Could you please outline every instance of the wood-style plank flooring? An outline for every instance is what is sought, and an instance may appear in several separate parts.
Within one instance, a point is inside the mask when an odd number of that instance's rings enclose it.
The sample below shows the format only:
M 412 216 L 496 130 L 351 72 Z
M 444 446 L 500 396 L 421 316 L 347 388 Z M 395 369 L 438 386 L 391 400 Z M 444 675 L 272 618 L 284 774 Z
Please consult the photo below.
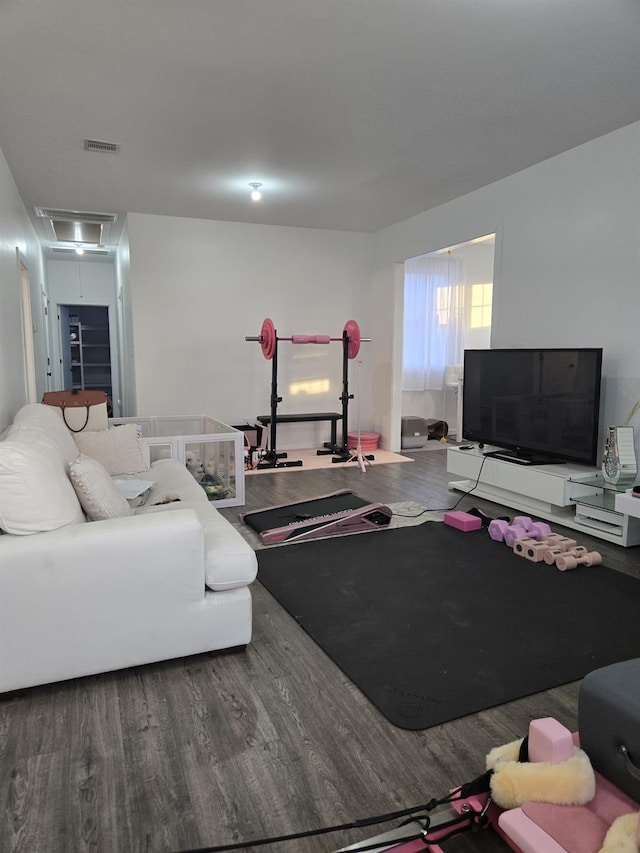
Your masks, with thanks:
M 258 582 L 252 586 L 254 602 L 254 639 L 246 651 L 188 658 L 32 689 L 0 699 L 0 851 L 35 853 L 182 851 L 320 828 L 422 803 L 481 773 L 488 749 L 524 735 L 532 717 L 553 715 L 573 729 L 577 725 L 578 682 L 420 732 L 407 732 L 389 724 Z M 247 478 L 247 510 L 311 497 L 347 487 L 372 501 L 393 502 L 413 500 L 430 509 L 450 508 L 461 496 L 447 490 L 446 452 L 413 452 L 414 463 L 372 466 L 364 474 L 356 467 L 337 466 L 325 471 L 274 472 Z M 391 828 L 387 825 L 250 849 L 297 853 L 325 853 Z M 637 552 L 580 535 L 581 542 L 600 551 L 610 568 L 639 575 Z M 459 836 L 446 843 L 450 853 L 484 853 L 508 849 L 496 835 L 489 831 Z M 498 516 L 506 510 L 468 496 L 459 503 L 459 510 L 479 506 Z M 221 510 L 230 519 L 237 520 L 238 508 Z

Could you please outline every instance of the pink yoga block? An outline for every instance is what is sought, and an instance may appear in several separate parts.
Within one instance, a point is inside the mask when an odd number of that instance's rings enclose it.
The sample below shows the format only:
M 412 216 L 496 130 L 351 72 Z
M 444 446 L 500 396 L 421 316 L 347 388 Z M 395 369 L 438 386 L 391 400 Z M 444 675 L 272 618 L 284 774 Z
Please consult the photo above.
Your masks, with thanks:
M 483 525 L 480 518 L 461 511 L 451 511 L 444 514 L 444 523 L 457 529 L 467 532 L 479 529 Z
M 528 746 L 529 760 L 533 762 L 548 762 L 555 763 L 568 760 L 574 754 L 574 746 L 572 733 L 554 718 L 549 717 L 531 721 L 529 727 L 529 739 Z

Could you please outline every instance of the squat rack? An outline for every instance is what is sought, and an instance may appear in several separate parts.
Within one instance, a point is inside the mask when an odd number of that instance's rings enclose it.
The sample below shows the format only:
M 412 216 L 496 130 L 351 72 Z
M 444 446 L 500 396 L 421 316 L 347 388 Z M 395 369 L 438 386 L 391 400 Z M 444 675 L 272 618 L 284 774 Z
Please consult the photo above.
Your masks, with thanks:
M 341 337 L 332 337 L 328 335 L 315 335 L 297 334 L 279 338 L 271 318 L 264 318 L 259 336 L 246 336 L 245 341 L 260 343 L 263 356 L 272 362 L 272 368 L 269 423 L 270 427 L 270 436 L 269 447 L 263 460 L 258 463 L 258 468 L 297 467 L 302 465 L 302 461 L 280 461 L 286 458 L 286 453 L 277 453 L 277 426 L 279 419 L 277 408 L 282 399 L 278 394 L 277 378 L 278 360 L 278 344 L 282 341 L 298 344 L 326 344 L 341 341 L 343 348 L 342 371 L 342 392 L 339 399 L 342 405 L 342 414 L 338 416 L 327 413 L 280 416 L 280 421 L 297 422 L 320 420 L 331 420 L 335 423 L 339 416 L 342 421 L 342 443 L 339 447 L 334 440 L 324 444 L 325 450 L 318 450 L 317 454 L 334 455 L 333 462 L 349 461 L 351 455 L 348 446 L 348 404 L 353 395 L 349 393 L 348 378 L 348 361 L 357 357 L 362 342 L 370 342 L 372 338 L 362 338 L 358 323 L 354 320 L 348 320 L 345 324 Z

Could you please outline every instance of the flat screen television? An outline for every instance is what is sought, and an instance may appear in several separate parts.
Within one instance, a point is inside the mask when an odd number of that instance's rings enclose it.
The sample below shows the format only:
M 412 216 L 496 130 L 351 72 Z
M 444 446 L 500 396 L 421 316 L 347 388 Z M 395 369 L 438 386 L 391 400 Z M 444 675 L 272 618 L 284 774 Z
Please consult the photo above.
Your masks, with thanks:
M 466 350 L 464 354 L 462 438 L 486 446 L 491 455 L 522 464 L 542 464 L 554 462 L 573 462 L 591 466 L 597 464 L 602 355 L 602 348 L 560 348 L 538 349 L 503 349 Z

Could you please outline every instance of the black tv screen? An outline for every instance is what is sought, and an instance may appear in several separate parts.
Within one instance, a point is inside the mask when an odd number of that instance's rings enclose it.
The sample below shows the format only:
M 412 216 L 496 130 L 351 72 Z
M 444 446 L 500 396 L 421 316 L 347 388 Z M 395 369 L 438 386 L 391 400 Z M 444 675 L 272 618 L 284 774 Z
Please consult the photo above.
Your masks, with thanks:
M 597 457 L 602 357 L 602 348 L 517 349 L 466 350 L 464 354 L 463 398 L 463 439 L 502 449 L 491 454 L 523 464 L 539 464 L 568 461 L 595 466 Z

